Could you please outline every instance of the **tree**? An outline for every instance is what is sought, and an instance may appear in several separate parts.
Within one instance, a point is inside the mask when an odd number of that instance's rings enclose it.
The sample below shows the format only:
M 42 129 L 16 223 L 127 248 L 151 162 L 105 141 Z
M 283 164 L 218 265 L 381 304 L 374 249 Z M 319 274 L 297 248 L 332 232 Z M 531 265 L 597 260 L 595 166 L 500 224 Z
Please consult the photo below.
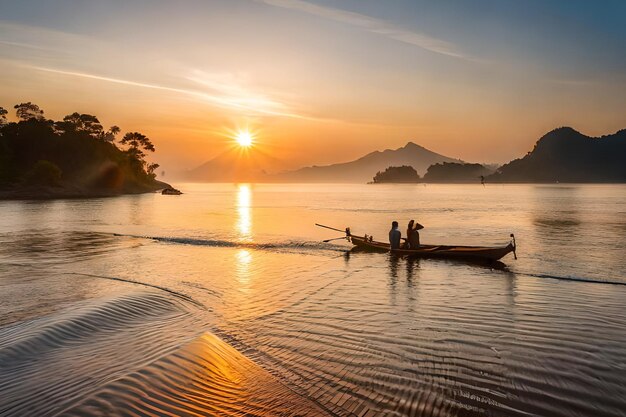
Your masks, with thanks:
M 424 181 L 429 182 L 476 182 L 481 176 L 484 177 L 493 173 L 494 171 L 483 165 L 475 163 L 454 163 L 444 162 L 431 165 L 424 176 Z
M 415 169 L 411 166 L 392 166 L 388 167 L 385 171 L 381 172 L 379 171 L 373 178 L 373 183 L 412 183 L 419 182 L 420 177 Z
M 120 141 L 120 143 L 129 146 L 128 152 L 133 155 L 142 160 L 145 154 L 142 150 L 153 152 L 156 150 L 149 138 L 142 134 L 138 132 L 128 132 Z
M 146 170 L 148 174 L 154 177 L 156 177 L 155 171 L 160 165 L 156 163 L 151 163 L 147 165 L 147 169 Z
M 115 141 L 116 137 L 121 131 L 121 130 L 118 126 L 114 125 L 109 128 L 109 130 L 102 135 L 102 139 L 107 142 L 111 142 L 111 143 Z
M 83 132 L 94 138 L 100 138 L 104 136 L 104 130 L 97 117 L 89 114 L 79 114 L 77 111 L 64 117 L 62 122 L 58 122 L 54 125 L 60 132 Z
M 18 118 L 22 121 L 26 121 L 33 120 L 41 121 L 45 120 L 44 116 L 44 112 L 37 105 L 30 102 L 25 103 L 21 103 L 13 107 L 16 109 L 16 114 Z
M 127 153 L 130 157 L 131 164 L 137 172 L 142 172 L 149 175 L 152 178 L 156 177 L 153 172 L 158 166 L 157 164 L 148 165 L 146 173 L 146 162 L 144 158 L 146 155 L 144 151 L 154 152 L 155 148 L 149 138 L 138 132 L 127 132 L 120 141 L 121 144 L 128 146 Z
M 56 186 L 64 188 L 69 194 L 78 193 L 89 193 L 104 189 L 114 193 L 154 189 L 162 184 L 155 181 L 159 164 L 145 160 L 146 153 L 155 152 L 155 147 L 147 137 L 137 132 L 128 133 L 120 142 L 120 128 L 114 125 L 105 130 L 96 116 L 74 112 L 57 121 L 49 120 L 43 117 L 43 111 L 37 106 L 29 102 L 15 105 L 19 119 L 17 123 L 8 123 L 5 109 L 0 108 L 0 190 L 7 190 L 19 193 L 21 188 L 36 190 L 36 186 Z

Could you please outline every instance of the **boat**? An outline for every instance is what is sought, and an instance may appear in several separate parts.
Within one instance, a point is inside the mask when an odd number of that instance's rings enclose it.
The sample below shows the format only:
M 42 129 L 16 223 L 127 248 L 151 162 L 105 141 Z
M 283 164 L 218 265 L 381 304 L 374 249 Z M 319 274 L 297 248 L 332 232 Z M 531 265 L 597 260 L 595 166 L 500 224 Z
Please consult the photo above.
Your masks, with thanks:
M 342 230 L 316 224 L 316 225 L 334 230 L 345 232 L 345 238 L 354 245 L 356 250 L 379 252 L 390 252 L 394 254 L 426 258 L 438 258 L 459 259 L 490 262 L 497 261 L 512 252 L 516 260 L 516 244 L 514 234 L 510 234 L 511 240 L 507 245 L 501 246 L 473 246 L 451 245 L 420 245 L 419 248 L 411 249 L 407 249 L 401 248 L 392 250 L 389 243 L 381 242 L 373 240 L 372 236 L 365 235 L 361 236 L 353 235 L 349 228 Z
M 346 230 L 346 237 L 357 249 L 362 250 L 381 252 L 390 252 L 400 255 L 405 255 L 428 258 L 448 258 L 471 259 L 491 261 L 497 261 L 512 252 L 515 254 L 516 247 L 514 235 L 511 233 L 511 240 L 506 246 L 472 246 L 450 245 L 421 245 L 415 249 L 405 249 L 403 248 L 391 250 L 389 243 L 375 241 L 371 236 L 356 236 L 351 234 L 349 227 Z

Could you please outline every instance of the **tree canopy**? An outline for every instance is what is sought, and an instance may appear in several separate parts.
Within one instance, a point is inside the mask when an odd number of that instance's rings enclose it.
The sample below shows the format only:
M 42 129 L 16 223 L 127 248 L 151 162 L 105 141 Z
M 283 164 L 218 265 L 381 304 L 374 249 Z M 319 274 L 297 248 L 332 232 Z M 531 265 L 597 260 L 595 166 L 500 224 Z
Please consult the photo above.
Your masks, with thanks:
M 158 183 L 154 172 L 160 165 L 146 160 L 146 152 L 155 152 L 155 146 L 148 137 L 138 132 L 129 132 L 116 144 L 116 137 L 122 130 L 117 126 L 112 126 L 106 131 L 96 116 L 74 112 L 57 121 L 47 120 L 42 109 L 35 104 L 28 102 L 14 105 L 17 122 L 8 122 L 7 111 L 0 107 L 0 189 L 11 189 L 38 185 L 87 190 L 102 189 L 114 192 L 139 192 L 143 190 L 162 188 L 163 183 Z
M 22 121 L 34 120 L 41 121 L 45 119 L 43 110 L 40 109 L 37 105 L 30 102 L 25 103 L 21 103 L 14 106 L 16 110 L 16 114 L 18 118 Z
M 373 183 L 412 183 L 419 182 L 420 178 L 416 170 L 410 166 L 405 165 L 401 166 L 391 166 L 387 168 L 384 172 L 378 172 L 373 178 Z
M 438 182 L 469 183 L 479 183 L 482 177 L 492 174 L 493 171 L 483 165 L 475 163 L 452 163 L 444 162 L 431 165 L 423 177 L 425 182 Z

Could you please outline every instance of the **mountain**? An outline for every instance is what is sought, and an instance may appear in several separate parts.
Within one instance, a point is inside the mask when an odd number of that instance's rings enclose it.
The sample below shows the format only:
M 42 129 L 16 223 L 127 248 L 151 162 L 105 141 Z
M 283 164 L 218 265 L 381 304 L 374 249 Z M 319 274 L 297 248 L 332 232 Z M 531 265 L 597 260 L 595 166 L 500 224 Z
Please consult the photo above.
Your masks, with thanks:
M 341 182 L 364 183 L 369 182 L 377 172 L 382 171 L 391 166 L 412 166 L 419 174 L 423 174 L 431 164 L 443 162 L 460 162 L 460 161 L 438 154 L 412 142 L 408 142 L 405 146 L 394 150 L 375 151 L 353 161 L 323 166 L 311 166 L 273 176 L 276 181 L 295 182 Z
M 282 163 L 278 160 L 255 148 L 242 149 L 240 148 L 233 148 L 204 163 L 196 168 L 182 173 L 183 178 L 190 181 L 207 182 L 244 182 L 267 181 L 268 177 L 267 171 L 279 167 Z
M 626 129 L 618 131 L 614 134 L 598 137 L 589 137 L 569 127 L 561 127 L 550 132 L 540 138 L 532 151 L 522 158 L 514 160 L 504 165 L 494 174 L 488 177 L 487 181 L 496 182 L 626 182 Z

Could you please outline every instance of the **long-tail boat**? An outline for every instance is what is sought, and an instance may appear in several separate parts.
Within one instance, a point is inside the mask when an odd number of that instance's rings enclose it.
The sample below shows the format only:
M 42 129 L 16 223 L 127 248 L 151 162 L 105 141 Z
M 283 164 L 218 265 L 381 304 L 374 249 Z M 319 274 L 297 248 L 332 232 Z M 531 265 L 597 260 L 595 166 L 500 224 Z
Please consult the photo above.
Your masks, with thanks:
M 389 243 L 381 242 L 373 240 L 372 236 L 365 235 L 361 236 L 353 235 L 349 228 L 342 230 L 329 227 L 317 224 L 319 226 L 346 233 L 345 238 L 349 241 L 357 248 L 361 250 L 380 252 L 390 252 L 400 255 L 405 255 L 428 258 L 446 258 L 469 259 L 488 261 L 496 261 L 512 252 L 516 259 L 516 244 L 514 235 L 510 234 L 511 240 L 506 246 L 472 246 L 450 245 L 421 245 L 417 248 L 406 249 L 408 248 L 391 249 Z

